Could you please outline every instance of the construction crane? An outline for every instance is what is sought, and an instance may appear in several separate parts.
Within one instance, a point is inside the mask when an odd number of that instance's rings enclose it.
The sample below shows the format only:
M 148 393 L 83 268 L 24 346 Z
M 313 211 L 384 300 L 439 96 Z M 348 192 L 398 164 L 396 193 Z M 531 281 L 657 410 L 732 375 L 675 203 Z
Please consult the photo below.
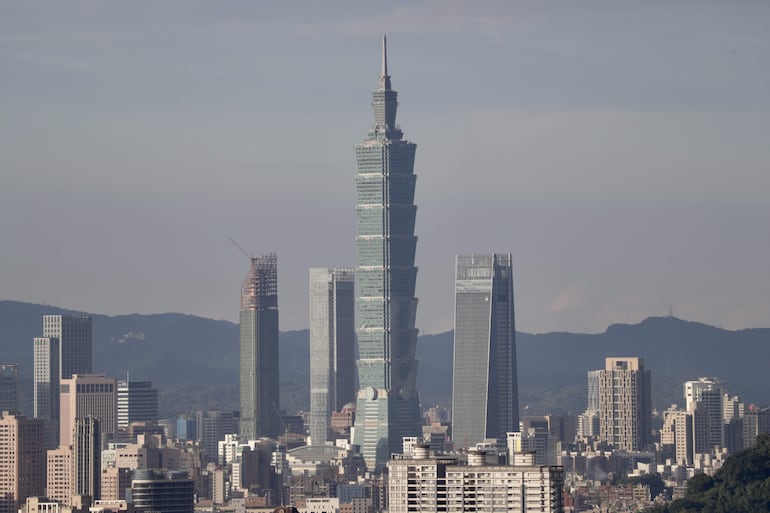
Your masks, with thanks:
M 228 236 L 227 238 L 234 247 L 238 249 L 241 253 L 249 259 L 252 260 L 255 258 L 253 254 L 250 254 L 246 251 L 232 238 Z

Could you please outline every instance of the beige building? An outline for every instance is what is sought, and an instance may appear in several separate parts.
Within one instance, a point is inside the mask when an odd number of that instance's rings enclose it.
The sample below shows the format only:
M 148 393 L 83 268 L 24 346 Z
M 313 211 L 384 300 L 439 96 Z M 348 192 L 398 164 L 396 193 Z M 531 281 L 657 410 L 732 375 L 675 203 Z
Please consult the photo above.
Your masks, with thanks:
M 103 469 L 101 476 L 101 501 L 119 501 L 124 499 L 126 490 L 131 488 L 131 482 L 132 470 L 127 468 L 110 467 Z
M 16 513 L 26 497 L 43 495 L 45 487 L 45 469 L 44 428 L 42 419 L 28 419 L 21 415 L 13 415 L 3 411 L 0 415 L 0 513 Z
M 109 378 L 102 374 L 92 374 L 82 375 L 74 374 L 71 379 L 62 379 L 60 387 L 60 446 L 71 446 L 75 418 L 84 418 L 90 416 L 99 419 L 102 438 L 107 439 L 113 438 L 117 428 L 117 384 L 115 379 Z
M 605 369 L 598 372 L 599 408 L 599 418 L 600 428 L 599 439 L 616 449 L 627 451 L 641 451 L 652 442 L 652 425 L 651 380 L 650 371 L 644 368 L 644 359 L 639 357 L 611 357 L 605 359 Z
M 693 465 L 693 446 L 692 415 L 672 405 L 664 414 L 664 423 L 660 433 L 660 443 L 665 452 L 673 454 L 675 462 L 680 465 Z
M 55 501 L 65 505 L 69 505 L 72 498 L 72 448 L 68 446 L 47 451 L 47 496 L 51 501 Z

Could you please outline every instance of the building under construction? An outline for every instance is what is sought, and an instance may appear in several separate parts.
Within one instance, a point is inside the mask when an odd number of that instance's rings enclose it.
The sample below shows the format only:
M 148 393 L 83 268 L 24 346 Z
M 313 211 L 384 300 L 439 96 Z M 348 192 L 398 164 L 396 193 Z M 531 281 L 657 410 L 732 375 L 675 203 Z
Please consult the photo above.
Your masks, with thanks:
M 251 265 L 241 290 L 240 335 L 240 434 L 243 439 L 248 440 L 266 436 L 275 438 L 280 432 L 279 381 L 279 329 L 277 279 L 277 256 L 272 253 L 261 257 L 250 256 Z

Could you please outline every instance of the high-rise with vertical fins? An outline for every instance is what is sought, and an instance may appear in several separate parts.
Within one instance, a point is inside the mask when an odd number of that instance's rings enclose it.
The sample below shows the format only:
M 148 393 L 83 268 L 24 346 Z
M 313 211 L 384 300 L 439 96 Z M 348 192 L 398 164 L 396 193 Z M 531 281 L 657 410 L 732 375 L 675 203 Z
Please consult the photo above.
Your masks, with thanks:
M 309 273 L 310 285 L 310 414 L 309 429 L 313 445 L 323 445 L 329 437 L 329 422 L 331 413 L 338 411 L 356 398 L 355 376 L 354 271 L 350 269 L 311 268 Z
M 355 147 L 357 163 L 356 185 L 357 251 L 358 258 L 356 273 L 357 295 L 356 299 L 359 358 L 357 365 L 360 385 L 354 429 L 354 443 L 360 446 L 367 468 L 374 471 L 380 471 L 391 453 L 402 452 L 402 436 L 417 436 L 420 431 L 418 394 L 416 388 L 417 362 L 415 356 L 417 337 L 415 326 L 417 299 L 415 295 L 416 268 L 414 264 L 417 238 L 414 234 L 416 211 L 414 200 L 416 177 L 414 173 L 415 144 L 404 139 L 400 127 L 396 124 L 397 92 L 392 89 L 388 70 L 386 38 L 382 39 L 382 65 L 378 88 L 373 94 L 374 123 L 366 139 Z

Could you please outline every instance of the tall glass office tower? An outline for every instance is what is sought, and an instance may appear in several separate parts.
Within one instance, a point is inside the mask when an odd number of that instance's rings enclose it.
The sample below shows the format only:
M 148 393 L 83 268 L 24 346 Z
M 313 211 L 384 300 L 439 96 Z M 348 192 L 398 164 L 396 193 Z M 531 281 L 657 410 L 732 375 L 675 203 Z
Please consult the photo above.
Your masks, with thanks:
M 59 446 L 60 417 L 59 413 L 60 405 L 60 380 L 72 378 L 74 374 L 85 375 L 92 373 L 92 318 L 88 315 L 77 314 L 73 315 L 43 315 L 43 337 L 34 338 L 34 417 L 45 419 L 45 435 L 46 447 L 52 449 Z
M 415 354 L 417 338 L 415 284 L 417 269 L 414 264 L 417 239 L 414 234 L 416 210 L 414 195 L 416 177 L 413 170 L 416 145 L 403 139 L 402 131 L 396 124 L 397 92 L 392 90 L 387 68 L 386 41 L 383 37 L 382 66 L 378 89 L 373 93 L 374 124 L 370 129 L 366 140 L 356 145 L 357 170 L 356 181 L 357 203 L 356 209 L 358 266 L 356 272 L 357 294 L 357 330 L 359 353 L 358 367 L 360 387 L 357 398 L 354 443 L 360 446 L 368 469 L 379 471 L 393 452 L 401 452 L 403 436 L 417 436 L 420 431 L 418 394 L 415 386 L 417 365 Z
M 88 315 L 77 314 L 73 315 L 43 315 L 43 337 L 59 339 L 59 359 L 60 379 L 69 379 L 75 374 L 92 374 L 92 318 Z
M 280 434 L 279 392 L 279 344 L 277 277 L 277 258 L 275 253 L 260 257 L 252 257 L 249 271 L 243 285 L 241 294 L 240 329 L 240 434 L 246 441 L 266 436 L 273 437 Z
M 519 415 L 511 254 L 477 254 L 457 256 L 456 263 L 452 428 L 455 447 L 471 447 L 487 438 L 505 439 L 507 431 L 519 431 Z
M 341 410 L 344 405 L 355 400 L 356 389 L 355 376 L 355 312 L 354 271 L 350 269 L 311 268 L 309 273 L 310 281 L 310 427 L 311 440 L 314 445 L 322 445 L 328 438 L 330 412 Z

